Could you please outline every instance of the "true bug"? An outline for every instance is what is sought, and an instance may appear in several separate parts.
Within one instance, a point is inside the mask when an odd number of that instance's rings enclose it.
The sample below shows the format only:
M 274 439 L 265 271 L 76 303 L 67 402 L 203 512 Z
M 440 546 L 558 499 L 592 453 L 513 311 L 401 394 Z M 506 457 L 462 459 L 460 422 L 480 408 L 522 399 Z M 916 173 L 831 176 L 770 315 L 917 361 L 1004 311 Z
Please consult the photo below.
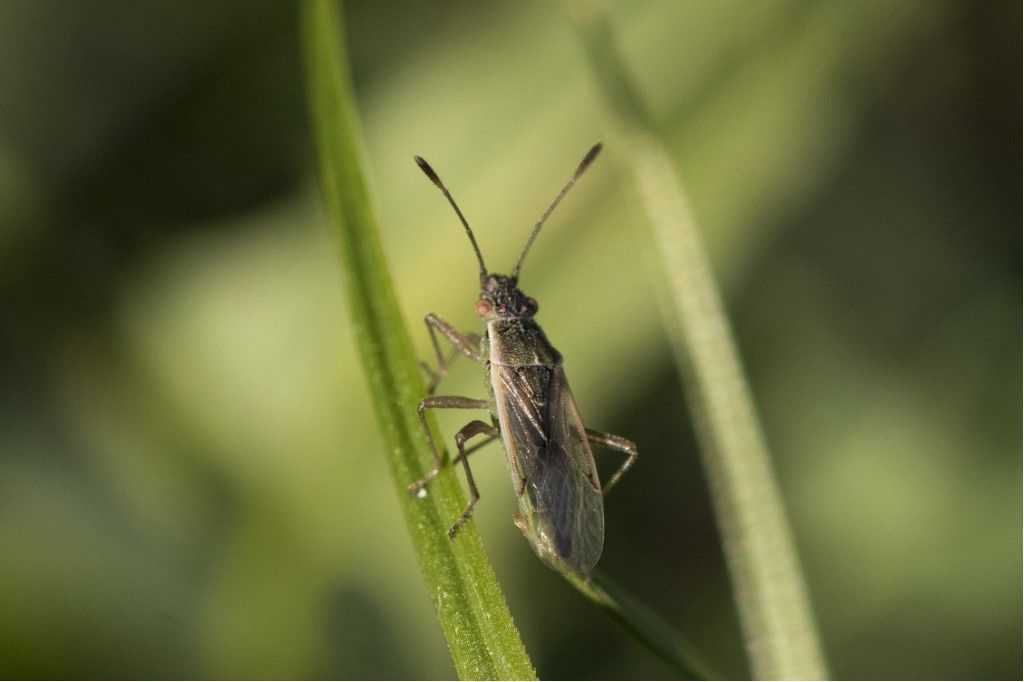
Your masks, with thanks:
M 562 367 L 562 358 L 533 318 L 538 309 L 537 302 L 518 289 L 519 272 L 525 257 L 546 219 L 600 152 L 600 142 L 588 151 L 572 176 L 536 222 L 509 276 L 489 272 L 468 222 L 440 178 L 423 158 L 414 157 L 417 164 L 448 200 L 465 229 L 479 263 L 480 292 L 474 310 L 485 322 L 484 334 L 461 333 L 432 312 L 425 319 L 437 359 L 436 371 L 424 365 L 431 378 L 428 394 L 418 405 L 419 417 L 433 452 L 434 467 L 426 476 L 408 486 L 411 493 L 425 495 L 425 486 L 437 476 L 443 464 L 427 423 L 425 410 L 440 408 L 489 410 L 492 423 L 475 420 L 464 426 L 455 436 L 459 459 L 464 466 L 471 497 L 467 508 L 448 530 L 452 538 L 469 517 L 480 496 L 468 463 L 467 440 L 478 435 L 487 435 L 487 442 L 501 436 L 520 509 L 513 519 L 540 558 L 553 569 L 587 574 L 599 560 L 604 539 L 603 496 L 637 460 L 636 444 L 621 437 L 584 428 Z M 433 395 L 435 388 L 458 353 L 485 365 L 489 397 L 485 399 Z M 628 457 L 602 490 L 589 442 L 599 443 L 625 453 Z M 436 335 L 438 331 L 455 347 L 450 356 L 443 355 Z

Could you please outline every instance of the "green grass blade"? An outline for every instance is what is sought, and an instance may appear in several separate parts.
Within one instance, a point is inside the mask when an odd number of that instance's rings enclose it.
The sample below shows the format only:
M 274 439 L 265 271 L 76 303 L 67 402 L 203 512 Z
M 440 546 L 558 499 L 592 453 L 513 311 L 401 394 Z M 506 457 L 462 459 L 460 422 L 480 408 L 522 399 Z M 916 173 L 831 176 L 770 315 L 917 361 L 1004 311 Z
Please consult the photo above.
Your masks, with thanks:
M 826 670 L 800 567 L 765 444 L 726 315 L 676 169 L 652 119 L 639 100 L 618 53 L 608 20 L 598 8 L 581 3 L 576 12 L 585 48 L 600 89 L 616 117 L 622 136 L 621 153 L 632 173 L 652 228 L 657 255 L 658 291 L 676 362 L 682 375 L 708 479 L 753 675 L 761 679 L 824 678 Z
M 380 243 L 377 224 L 360 163 L 358 121 L 344 49 L 341 16 L 335 0 L 303 0 L 302 26 L 310 104 L 318 150 L 327 212 L 337 231 L 353 322 L 376 416 L 386 444 L 388 466 L 419 562 L 459 676 L 465 679 L 534 679 L 534 671 L 473 524 L 467 523 L 453 542 L 445 531 L 466 505 L 465 498 L 450 468 L 445 470 L 431 486 L 428 496 L 421 499 L 410 496 L 405 487 L 428 469 L 432 458 L 416 414 L 416 405 L 425 392 L 413 348 L 398 306 Z
M 721 679 L 694 649 L 692 645 L 679 636 L 670 625 L 612 581 L 600 573 L 594 573 L 589 581 L 576 574 L 566 573 L 565 577 L 576 589 L 593 602 L 624 630 L 678 670 L 683 678 L 696 680 Z

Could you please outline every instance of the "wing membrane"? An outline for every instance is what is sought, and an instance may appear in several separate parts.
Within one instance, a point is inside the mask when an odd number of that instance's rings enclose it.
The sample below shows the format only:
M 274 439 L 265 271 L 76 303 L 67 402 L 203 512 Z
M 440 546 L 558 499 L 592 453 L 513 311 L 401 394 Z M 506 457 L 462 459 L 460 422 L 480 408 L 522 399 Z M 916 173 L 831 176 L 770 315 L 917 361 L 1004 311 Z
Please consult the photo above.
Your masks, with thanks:
M 585 432 L 562 368 L 539 365 L 516 367 L 495 365 L 491 367 L 498 387 L 496 398 L 499 421 L 522 512 L 520 524 L 540 558 L 558 570 L 572 569 L 582 573 L 588 572 L 597 562 L 603 545 L 603 509 L 599 481 Z

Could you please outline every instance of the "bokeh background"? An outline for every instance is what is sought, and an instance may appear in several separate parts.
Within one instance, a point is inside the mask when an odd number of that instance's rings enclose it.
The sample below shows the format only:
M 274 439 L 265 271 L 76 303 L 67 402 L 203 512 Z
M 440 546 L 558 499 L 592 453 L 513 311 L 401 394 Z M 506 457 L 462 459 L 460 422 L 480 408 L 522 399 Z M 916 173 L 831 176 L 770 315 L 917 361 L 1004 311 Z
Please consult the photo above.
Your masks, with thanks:
M 293 3 L 190 0 L 88 3 L 14 0 L 0 4 L 0 677 L 257 677 L 443 678 L 454 675 L 389 484 L 348 321 L 332 234 L 321 213 Z M 1021 6 L 1013 2 L 772 0 L 757 2 L 626 2 L 611 9 L 620 49 L 649 105 L 666 129 L 723 290 L 777 466 L 833 674 L 839 677 L 973 678 L 1021 676 Z M 691 638 L 724 675 L 748 675 L 715 528 L 680 388 L 656 311 L 642 243 L 644 219 L 566 9 L 550 3 L 363 2 L 346 3 L 349 42 L 369 169 L 401 302 L 422 354 L 430 349 L 419 319 L 430 310 L 472 329 L 476 261 L 448 206 L 412 163 L 413 153 L 430 159 L 459 199 L 493 268 L 507 269 L 532 223 L 590 144 L 604 138 L 607 151 L 551 220 L 523 270 L 523 286 L 541 302 L 539 319 L 562 354 L 587 423 L 637 440 L 643 458 L 607 502 L 608 539 L 602 566 Z M 501 453 L 492 448 L 474 466 L 483 495 L 476 519 L 528 648 L 543 678 L 659 678 L 674 674 L 538 562 L 510 520 L 515 505 Z M 480 369 L 467 363 L 455 370 L 445 391 L 481 394 Z

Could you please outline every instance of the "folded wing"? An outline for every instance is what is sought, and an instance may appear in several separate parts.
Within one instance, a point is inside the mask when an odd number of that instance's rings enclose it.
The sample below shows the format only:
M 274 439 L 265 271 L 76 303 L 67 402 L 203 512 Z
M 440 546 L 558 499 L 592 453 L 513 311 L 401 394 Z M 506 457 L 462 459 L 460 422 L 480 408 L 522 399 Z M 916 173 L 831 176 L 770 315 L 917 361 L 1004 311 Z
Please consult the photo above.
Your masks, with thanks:
M 603 508 L 599 481 L 588 441 L 573 398 L 561 366 L 532 365 L 524 367 L 496 366 L 492 368 L 500 390 L 496 396 L 500 424 L 513 475 L 516 481 L 526 534 L 540 558 L 558 570 L 570 569 L 583 573 L 588 572 L 597 562 L 603 546 Z

